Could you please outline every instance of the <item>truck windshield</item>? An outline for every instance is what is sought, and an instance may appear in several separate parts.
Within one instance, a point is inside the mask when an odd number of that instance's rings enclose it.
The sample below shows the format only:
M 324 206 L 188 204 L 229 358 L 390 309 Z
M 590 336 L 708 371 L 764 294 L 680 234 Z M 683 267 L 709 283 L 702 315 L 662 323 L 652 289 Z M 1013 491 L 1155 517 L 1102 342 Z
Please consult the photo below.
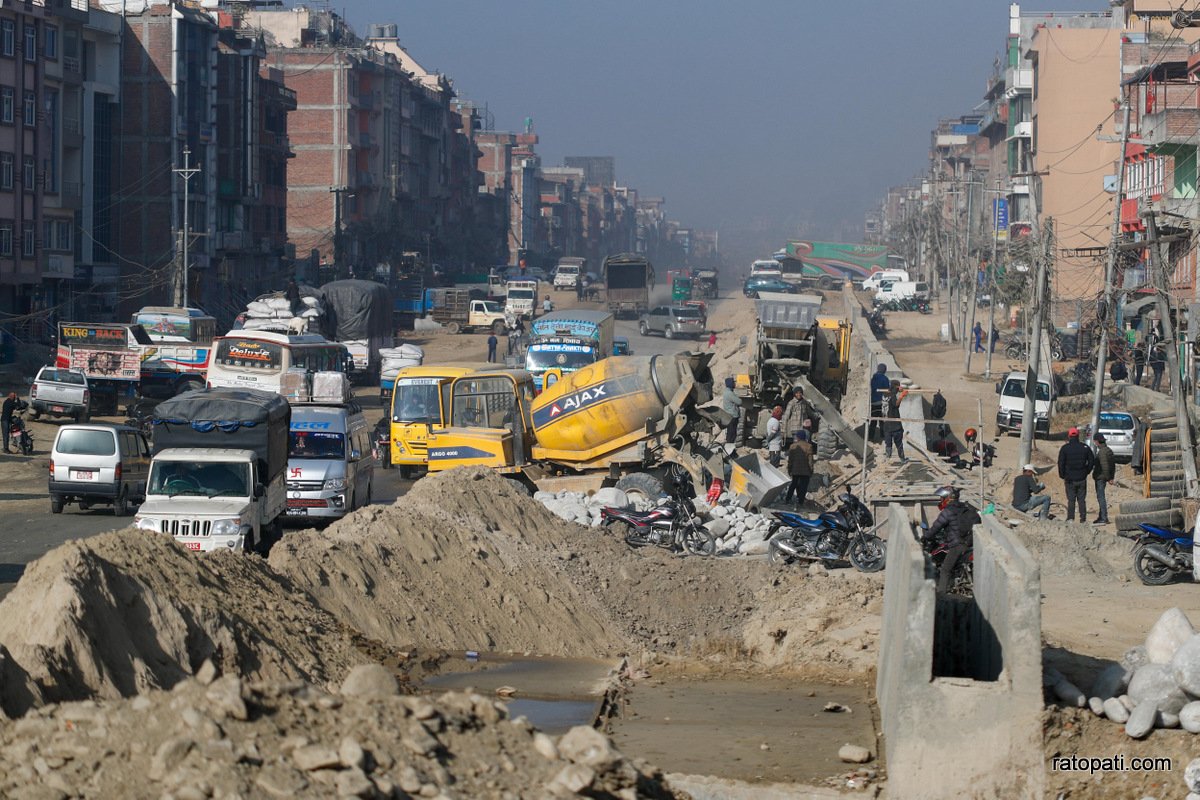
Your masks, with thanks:
M 320 459 L 324 460 L 345 458 L 345 438 L 342 433 L 332 432 L 300 431 L 289 431 L 289 458 L 302 459 Z
M 514 422 L 515 397 L 513 384 L 510 379 L 496 378 L 464 379 L 456 382 L 454 390 L 452 424 L 461 427 L 502 428 Z
M 526 362 L 526 369 L 532 372 L 541 372 L 551 368 L 557 368 L 567 371 L 575 371 L 595 362 L 594 352 L 588 349 L 580 348 L 565 351 L 539 349 L 535 346 L 527 351 Z
M 503 307 L 498 303 L 490 301 L 482 301 L 483 310 L 488 313 L 500 314 L 503 313 Z
M 508 299 L 523 300 L 533 301 L 535 294 L 534 290 L 528 289 L 509 289 L 508 294 Z
M 156 461 L 152 465 L 147 494 L 171 497 L 179 495 L 211 497 L 222 496 L 250 497 L 249 463 L 241 463 Z
M 416 379 L 407 381 L 398 381 L 394 389 L 393 400 L 392 421 L 403 423 L 419 423 L 440 424 L 441 420 L 439 404 L 439 387 L 436 379 Z

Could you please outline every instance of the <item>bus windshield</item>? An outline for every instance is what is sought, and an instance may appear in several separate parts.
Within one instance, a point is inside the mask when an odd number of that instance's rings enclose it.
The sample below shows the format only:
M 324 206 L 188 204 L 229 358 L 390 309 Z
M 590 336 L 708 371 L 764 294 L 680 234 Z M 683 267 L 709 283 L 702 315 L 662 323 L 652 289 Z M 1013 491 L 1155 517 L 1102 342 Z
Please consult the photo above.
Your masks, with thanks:
M 441 424 L 441 414 L 439 406 L 439 381 L 435 378 L 417 378 L 397 381 L 393 393 L 392 421 L 402 423 L 418 423 Z

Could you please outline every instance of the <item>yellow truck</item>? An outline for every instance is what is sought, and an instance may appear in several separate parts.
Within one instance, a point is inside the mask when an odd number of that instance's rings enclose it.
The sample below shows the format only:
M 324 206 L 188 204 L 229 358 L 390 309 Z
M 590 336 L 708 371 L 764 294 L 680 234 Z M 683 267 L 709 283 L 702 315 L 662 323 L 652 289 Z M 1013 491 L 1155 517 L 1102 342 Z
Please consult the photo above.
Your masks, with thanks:
M 610 357 L 563 376 L 557 383 L 535 396 L 532 375 L 521 369 L 501 369 L 477 372 L 453 379 L 448 390 L 451 411 L 451 426 L 432 432 L 428 440 L 429 471 L 434 472 L 476 464 L 490 467 L 533 486 L 553 476 L 582 475 L 603 479 L 623 490 L 656 498 L 661 490 L 661 470 L 670 462 L 686 467 L 697 489 L 705 491 L 712 476 L 724 477 L 723 452 L 715 440 L 712 414 L 697 408 L 712 399 L 711 376 L 707 367 L 711 354 L 684 354 L 674 356 Z
M 496 366 L 485 362 L 455 362 L 446 364 L 411 366 L 397 372 L 390 407 L 390 452 L 391 464 L 400 469 L 402 477 L 407 478 L 415 471 L 425 469 L 427 465 L 427 441 L 432 432 L 443 429 L 449 416 L 449 387 L 454 379 Z

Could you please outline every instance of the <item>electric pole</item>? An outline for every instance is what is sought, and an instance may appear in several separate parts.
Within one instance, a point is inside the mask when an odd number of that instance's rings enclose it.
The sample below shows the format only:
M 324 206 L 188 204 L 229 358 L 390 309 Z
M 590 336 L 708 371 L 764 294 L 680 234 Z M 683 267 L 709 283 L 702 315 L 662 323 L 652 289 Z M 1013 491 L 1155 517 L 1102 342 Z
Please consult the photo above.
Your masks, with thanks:
M 342 260 L 343 256 L 342 209 L 343 195 L 349 193 L 350 189 L 344 185 L 337 187 L 330 187 L 329 192 L 333 193 L 335 198 L 335 212 L 333 245 L 334 261 L 334 275 L 339 278 L 344 277 Z
M 1036 406 L 1036 396 L 1042 346 L 1044 306 L 1046 299 L 1048 264 L 1053 234 L 1053 218 L 1047 218 L 1044 228 L 1043 254 L 1037 261 L 1037 270 L 1034 287 L 1034 301 L 1031 337 L 1027 360 L 1025 395 L 1021 425 L 1020 462 L 1023 465 L 1031 462 L 1034 437 L 1037 423 Z M 1053 379 L 1049 376 L 1051 395 L 1053 391 Z
M 182 259 L 180 267 L 181 281 L 178 274 L 174 300 L 179 307 L 187 307 L 189 300 L 188 293 L 189 271 L 189 245 L 190 235 L 189 212 L 189 200 L 190 178 L 201 170 L 190 166 L 190 149 L 186 144 L 183 150 L 184 167 L 171 170 L 183 178 L 183 204 L 181 244 Z
M 998 246 L 998 238 L 1000 226 L 999 212 L 1000 208 L 1001 180 L 997 178 L 995 191 L 996 197 L 993 202 L 992 258 L 989 267 L 988 275 L 989 295 L 989 324 L 987 332 L 987 349 L 985 373 L 985 377 L 990 378 L 994 348 L 993 338 L 995 327 L 996 284 L 995 276 Z

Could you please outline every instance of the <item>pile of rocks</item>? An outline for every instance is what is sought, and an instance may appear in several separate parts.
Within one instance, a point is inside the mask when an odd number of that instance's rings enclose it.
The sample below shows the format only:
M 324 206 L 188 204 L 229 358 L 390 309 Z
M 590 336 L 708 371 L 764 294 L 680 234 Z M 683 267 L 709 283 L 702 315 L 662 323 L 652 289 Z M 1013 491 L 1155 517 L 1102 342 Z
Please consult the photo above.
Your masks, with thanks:
M 705 522 L 705 526 L 717 539 L 717 553 L 725 555 L 760 555 L 767 552 L 767 543 L 772 517 L 750 512 L 736 504 L 735 496 L 727 492 L 721 495 L 716 505 L 710 506 L 700 500 L 695 503 L 697 513 Z M 591 494 L 567 491 L 535 493 L 534 498 L 559 517 L 588 527 L 598 527 L 602 522 L 602 508 L 609 507 L 645 510 L 655 507 L 640 495 L 629 495 L 617 488 L 603 488 Z
M 1155 728 L 1182 728 L 1193 733 L 1200 733 L 1200 637 L 1182 610 L 1174 607 L 1163 613 L 1148 634 L 1145 643 L 1127 651 L 1119 664 L 1114 664 L 1102 671 L 1096 679 L 1090 695 L 1086 695 L 1077 687 L 1052 668 L 1045 671 L 1044 681 L 1060 702 L 1079 707 L 1088 706 L 1093 713 L 1124 725 L 1128 736 L 1139 739 L 1146 737 Z
M 535 729 L 522 718 L 508 721 L 505 706 L 492 698 L 469 693 L 400 697 L 393 674 L 378 664 L 355 667 L 336 690 L 327 691 L 303 682 L 245 682 L 233 675 L 218 677 L 210 661 L 170 692 L 150 692 L 129 700 L 76 702 L 44 707 L 0 730 L 0 797 L 171 797 L 181 800 L 244 797 L 281 798 L 356 797 L 360 798 L 570 796 L 676 798 L 660 775 L 638 768 L 616 750 L 607 737 L 590 727 L 575 728 L 557 740 Z

